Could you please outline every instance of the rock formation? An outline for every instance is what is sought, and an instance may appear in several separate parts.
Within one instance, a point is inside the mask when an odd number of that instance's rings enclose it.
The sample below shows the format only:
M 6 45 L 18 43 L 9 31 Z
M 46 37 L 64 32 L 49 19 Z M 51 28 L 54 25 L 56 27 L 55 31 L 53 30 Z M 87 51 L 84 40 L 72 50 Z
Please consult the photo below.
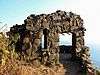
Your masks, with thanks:
M 89 58 L 90 54 L 89 53 L 89 48 L 85 46 L 84 45 L 84 34 L 86 29 L 84 28 L 83 23 L 83 19 L 79 16 L 81 15 L 74 14 L 76 13 L 61 11 L 62 10 L 57 10 L 56 12 L 49 14 L 43 14 L 37 15 L 33 14 L 27 17 L 28 18 L 24 20 L 24 24 L 20 25 L 17 25 L 17 24 L 10 28 L 10 30 L 7 34 L 9 37 L 9 45 L 12 50 L 11 49 L 11 53 L 13 51 L 17 52 L 19 60 L 23 60 L 28 62 L 32 61 L 30 62 L 38 61 L 45 65 L 49 66 L 51 65 L 55 65 L 59 64 L 59 55 L 60 51 L 59 44 L 59 34 L 66 33 L 71 33 L 72 35 L 72 45 L 70 51 L 69 51 L 72 55 L 71 60 L 76 61 L 78 61 L 81 65 L 82 69 L 84 69 L 88 72 L 93 71 L 91 64 L 91 62 Z M 42 41 L 41 43 L 42 37 L 44 34 L 44 48 L 41 47 Z

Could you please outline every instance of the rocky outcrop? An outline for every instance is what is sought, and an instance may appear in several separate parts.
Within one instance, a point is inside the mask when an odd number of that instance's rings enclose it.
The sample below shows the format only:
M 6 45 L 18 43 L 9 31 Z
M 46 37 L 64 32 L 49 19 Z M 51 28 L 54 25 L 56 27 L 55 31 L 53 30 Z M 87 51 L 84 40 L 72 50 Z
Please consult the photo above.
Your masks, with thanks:
M 66 33 L 71 33 L 72 35 L 72 42 L 71 51 L 68 52 L 70 52 L 72 56 L 71 59 L 74 60 L 78 60 L 82 66 L 80 67 L 84 67 L 87 71 L 90 70 L 92 71 L 90 64 L 91 65 L 89 58 L 89 53 L 88 55 L 89 48 L 85 46 L 84 45 L 84 31 L 86 30 L 83 25 L 83 19 L 80 17 L 81 16 L 74 13 L 59 10 L 55 12 L 50 14 L 45 14 L 35 15 L 33 14 L 27 17 L 28 18 L 24 20 L 24 24 L 20 25 L 18 25 L 16 24 L 15 26 L 11 27 L 10 31 L 7 33 L 9 37 L 9 45 L 12 50 L 11 49 L 11 53 L 13 51 L 17 52 L 18 56 L 18 58 L 28 62 L 33 62 L 38 60 L 42 64 L 47 65 L 47 66 L 59 64 L 59 34 Z M 43 35 L 44 35 L 44 47 L 42 50 L 41 44 L 42 44 L 41 40 Z

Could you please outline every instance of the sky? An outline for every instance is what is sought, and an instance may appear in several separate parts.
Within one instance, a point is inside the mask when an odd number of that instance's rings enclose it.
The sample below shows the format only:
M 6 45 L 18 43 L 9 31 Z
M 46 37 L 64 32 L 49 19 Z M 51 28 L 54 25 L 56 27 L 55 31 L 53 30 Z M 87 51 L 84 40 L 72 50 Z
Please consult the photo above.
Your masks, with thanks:
M 54 12 L 57 10 L 60 10 L 68 12 L 72 11 L 73 12 L 80 15 L 83 19 L 84 21 L 84 25 L 87 31 L 86 32 L 85 41 L 86 45 L 90 47 L 92 55 L 92 58 L 96 61 L 100 62 L 100 33 L 100 20 L 99 22 L 100 18 L 100 0 L 0 0 L 0 29 L 4 24 L 8 24 L 7 25 L 8 28 L 16 24 L 20 24 L 24 23 L 24 19 L 25 19 L 31 14 L 39 14 L 46 13 L 46 14 Z

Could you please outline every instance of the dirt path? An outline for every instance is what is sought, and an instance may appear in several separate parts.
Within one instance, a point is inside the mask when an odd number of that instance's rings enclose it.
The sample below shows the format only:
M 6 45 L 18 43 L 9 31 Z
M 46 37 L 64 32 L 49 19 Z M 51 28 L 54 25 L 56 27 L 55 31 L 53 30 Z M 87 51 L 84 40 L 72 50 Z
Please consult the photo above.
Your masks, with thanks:
M 81 74 L 80 69 L 81 69 L 79 63 L 74 62 L 69 59 L 71 59 L 70 54 L 60 54 L 60 61 L 64 66 L 64 67 L 66 70 L 66 74 L 64 75 L 82 75 L 82 72 Z

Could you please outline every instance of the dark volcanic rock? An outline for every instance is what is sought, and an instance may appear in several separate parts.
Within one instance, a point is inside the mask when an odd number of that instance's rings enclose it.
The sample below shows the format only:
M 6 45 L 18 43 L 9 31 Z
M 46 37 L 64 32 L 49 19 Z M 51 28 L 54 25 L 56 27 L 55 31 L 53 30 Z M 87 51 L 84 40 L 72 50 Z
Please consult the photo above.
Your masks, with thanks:
M 79 64 L 83 64 L 84 67 L 88 69 L 89 67 L 89 70 L 91 66 L 88 64 L 91 64 L 89 60 L 89 55 L 91 54 L 88 54 L 89 48 L 85 46 L 84 45 L 84 33 L 85 29 L 83 25 L 83 19 L 80 17 L 81 16 L 74 13 L 59 10 L 55 12 L 50 14 L 45 14 L 35 15 L 33 14 L 27 17 L 28 18 L 24 20 L 24 24 L 20 25 L 16 25 L 10 28 L 10 32 L 9 30 L 8 35 L 10 40 L 9 45 L 13 51 L 14 50 L 17 51 L 19 55 L 20 59 L 22 59 L 28 62 L 37 60 L 46 65 L 55 65 L 59 63 L 59 52 L 62 53 L 70 53 L 72 54 L 72 58 L 76 60 L 77 58 L 81 63 Z M 60 46 L 59 48 L 59 34 L 63 34 L 61 33 L 71 33 L 72 35 L 72 46 Z M 44 48 L 43 50 L 41 46 L 42 42 L 42 37 L 44 34 Z

